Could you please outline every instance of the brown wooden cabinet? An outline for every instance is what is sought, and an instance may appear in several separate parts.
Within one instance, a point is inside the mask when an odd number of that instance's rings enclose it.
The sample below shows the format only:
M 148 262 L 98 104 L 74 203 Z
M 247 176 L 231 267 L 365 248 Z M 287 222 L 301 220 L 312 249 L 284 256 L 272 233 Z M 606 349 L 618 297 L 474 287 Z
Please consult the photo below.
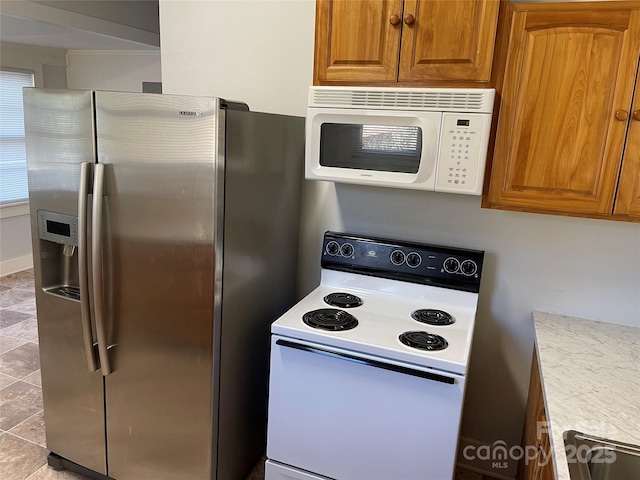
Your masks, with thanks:
M 640 219 L 640 80 L 637 76 L 636 81 L 636 88 L 634 101 L 631 112 L 632 118 L 627 137 L 626 144 L 617 196 L 614 208 L 614 215 L 616 216 Z
M 482 206 L 534 212 L 640 221 L 640 100 L 632 98 L 637 84 L 640 53 L 640 1 L 511 5 L 507 25 L 509 35 L 501 94 L 501 103 L 489 185 Z
M 314 85 L 393 84 L 399 82 L 417 86 L 446 82 L 479 83 L 485 86 L 490 81 L 500 0 L 316 0 L 316 21 Z
M 531 369 L 531 373 L 525 421 L 522 446 L 527 454 L 519 461 L 517 478 L 521 480 L 554 480 L 555 476 L 548 427 L 546 412 L 544 401 L 542 385 L 537 357 L 534 350 Z M 536 451 L 536 455 L 527 455 L 532 448 Z

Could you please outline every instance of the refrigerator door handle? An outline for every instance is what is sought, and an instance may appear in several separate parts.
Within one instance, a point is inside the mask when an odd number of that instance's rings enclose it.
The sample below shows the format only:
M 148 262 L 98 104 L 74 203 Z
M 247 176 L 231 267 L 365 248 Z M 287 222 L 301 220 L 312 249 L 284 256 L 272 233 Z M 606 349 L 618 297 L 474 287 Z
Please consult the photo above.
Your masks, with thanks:
M 83 162 L 81 166 L 79 191 L 78 200 L 78 256 L 79 270 L 78 268 L 81 311 L 81 320 L 84 344 L 89 372 L 94 372 L 99 368 L 93 345 L 93 335 L 91 321 L 89 295 L 88 269 L 87 246 L 87 218 L 88 198 L 90 186 L 91 163 L 87 162 Z
M 103 207 L 104 183 L 104 165 L 96 163 L 94 173 L 93 213 L 92 214 L 93 221 L 92 226 L 92 256 L 93 290 L 95 314 L 96 331 L 98 343 L 98 351 L 103 377 L 112 373 L 109 362 L 104 317 L 103 278 L 102 243 Z

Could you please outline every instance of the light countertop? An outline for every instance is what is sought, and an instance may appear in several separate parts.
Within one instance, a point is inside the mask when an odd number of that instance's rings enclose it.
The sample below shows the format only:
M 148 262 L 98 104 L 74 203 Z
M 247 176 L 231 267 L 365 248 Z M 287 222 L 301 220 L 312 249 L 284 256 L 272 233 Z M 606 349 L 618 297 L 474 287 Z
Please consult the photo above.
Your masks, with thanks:
M 564 447 L 563 431 L 573 430 L 617 441 L 640 445 L 640 328 L 593 321 L 554 314 L 534 312 L 536 347 L 540 366 L 547 418 L 550 424 L 550 434 L 557 480 L 570 480 Z

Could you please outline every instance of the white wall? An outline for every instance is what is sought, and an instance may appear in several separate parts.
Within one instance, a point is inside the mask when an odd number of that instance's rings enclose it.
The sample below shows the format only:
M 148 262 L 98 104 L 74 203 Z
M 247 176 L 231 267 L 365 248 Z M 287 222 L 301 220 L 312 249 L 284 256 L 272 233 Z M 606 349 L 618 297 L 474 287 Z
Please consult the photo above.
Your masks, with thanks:
M 93 17 L 128 26 L 150 32 L 159 33 L 158 6 L 158 2 L 153 0 L 93 0 L 89 1 L 83 0 L 46 0 L 33 2 L 48 6 Z
M 120 51 L 70 50 L 68 54 L 67 81 L 69 89 L 85 89 L 142 92 L 142 81 L 161 82 L 160 52 L 136 51 Z
M 163 84 L 171 85 L 170 91 L 163 88 L 163 92 L 197 95 L 213 95 L 232 100 L 241 100 L 249 104 L 250 109 L 304 116 L 306 112 L 307 88 L 311 83 L 313 50 L 314 2 L 307 0 L 191 0 L 171 0 L 161 2 L 160 11 Z M 165 58 L 170 64 L 164 66 Z
M 0 42 L 0 63 L 2 67 L 33 71 L 36 86 L 40 87 L 61 88 L 66 88 L 66 76 L 64 72 L 66 65 L 66 51 L 64 50 L 17 44 L 5 42 Z M 30 228 L 30 223 L 27 204 L 18 206 L 4 207 L 0 210 L 0 274 L 6 274 L 27 268 L 32 265 Z
M 301 236 L 300 293 L 307 292 L 319 282 L 319 256 L 322 232 L 330 229 L 487 250 L 462 429 L 463 436 L 488 443 L 498 440 L 519 444 L 533 342 L 532 310 L 537 309 L 609 322 L 640 325 L 640 225 L 609 221 L 571 218 L 481 209 L 479 197 L 313 182 L 305 182 Z M 314 2 L 310 0 L 284 1 L 237 0 L 233 1 L 188 1 L 160 0 L 163 91 L 167 93 L 216 95 L 246 101 L 253 110 L 301 115 L 306 113 L 307 90 L 312 81 L 314 22 Z

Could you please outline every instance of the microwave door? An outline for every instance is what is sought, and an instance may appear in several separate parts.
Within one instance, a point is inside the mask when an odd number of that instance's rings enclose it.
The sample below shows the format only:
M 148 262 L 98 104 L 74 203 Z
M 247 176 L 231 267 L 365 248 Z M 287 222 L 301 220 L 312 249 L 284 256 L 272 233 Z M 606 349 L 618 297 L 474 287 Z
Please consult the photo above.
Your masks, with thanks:
M 340 182 L 434 190 L 439 133 L 442 113 L 438 112 L 402 112 L 375 111 L 359 112 L 334 110 L 318 112 L 307 117 L 307 178 Z

